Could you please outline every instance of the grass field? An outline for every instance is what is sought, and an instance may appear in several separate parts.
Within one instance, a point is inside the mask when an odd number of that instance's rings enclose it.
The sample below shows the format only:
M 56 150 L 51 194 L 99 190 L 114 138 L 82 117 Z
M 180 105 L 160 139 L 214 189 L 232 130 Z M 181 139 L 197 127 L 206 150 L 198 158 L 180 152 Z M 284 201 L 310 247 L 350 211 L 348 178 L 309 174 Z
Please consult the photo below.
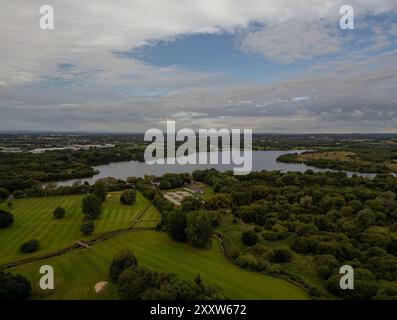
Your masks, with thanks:
M 330 151 L 328 152 L 313 152 L 305 153 L 297 155 L 297 159 L 300 161 L 321 160 L 342 161 L 351 161 L 355 158 L 356 154 L 352 152 L 342 151 Z
M 34 289 L 34 298 L 63 299 L 103 299 L 118 298 L 111 285 L 105 293 L 96 294 L 93 287 L 97 282 L 109 279 L 107 275 L 108 267 L 113 257 L 120 249 L 129 248 L 136 254 L 139 264 L 160 271 L 173 272 L 182 277 L 193 279 L 199 272 L 206 283 L 222 286 L 226 296 L 232 299 L 309 299 L 308 295 L 298 287 L 283 280 L 268 276 L 240 269 L 231 264 L 221 255 L 218 242 L 214 241 L 212 248 L 208 250 L 195 249 L 186 244 L 174 242 L 164 233 L 153 231 L 137 231 L 102 242 L 87 249 L 74 251 L 65 255 L 36 263 L 21 266 L 11 270 L 15 273 L 20 273 L 26 276 L 32 281 Z M 38 270 L 43 264 L 48 264 L 54 267 L 56 283 L 54 291 L 48 291 L 46 297 L 38 287 L 39 275 Z
M 111 284 L 104 293 L 96 294 L 93 286 L 100 281 L 106 281 L 109 264 L 116 253 L 123 248 L 131 248 L 137 256 L 140 264 L 160 271 L 173 272 L 182 278 L 193 279 L 199 272 L 206 283 L 223 287 L 227 297 L 234 299 L 308 299 L 308 295 L 297 286 L 280 279 L 240 269 L 230 263 L 222 256 L 218 242 L 214 240 L 212 248 L 208 250 L 198 250 L 186 244 L 173 241 L 164 233 L 153 231 L 145 231 L 138 228 L 154 228 L 160 220 L 159 211 L 138 192 L 136 204 L 129 206 L 120 204 L 119 198 L 120 192 L 109 194 L 103 206 L 103 210 L 96 222 L 95 232 L 89 237 L 83 236 L 80 231 L 82 218 L 81 205 L 82 195 L 33 198 L 15 200 L 11 210 L 16 218 L 12 227 L 0 230 L 1 245 L 0 250 L 0 265 L 27 257 L 38 256 L 64 248 L 77 240 L 87 240 L 105 232 L 133 226 L 135 230 L 95 244 L 85 249 L 77 249 L 57 257 L 21 265 L 9 271 L 23 274 L 31 280 L 33 288 L 33 298 L 60 299 L 118 299 L 115 289 Z M 56 287 L 54 291 L 41 291 L 38 286 L 40 266 L 48 264 L 54 267 Z M 30 254 L 19 253 L 19 247 L 23 242 L 33 238 L 38 239 L 41 243 L 40 251 Z M 52 217 L 53 210 L 60 205 L 67 211 L 65 218 L 57 220 Z M 7 209 L 4 202 L 0 208 Z
M 0 229 L 1 248 L 0 246 L 0 265 L 9 262 L 54 251 L 70 245 L 73 241 L 78 240 L 88 239 L 102 232 L 128 227 L 141 212 L 146 209 L 145 214 L 140 221 L 135 226 L 152 228 L 159 222 L 160 216 L 157 210 L 152 206 L 150 202 L 139 193 L 137 195 L 137 200 L 135 204 L 131 206 L 120 205 L 119 198 L 120 193 L 110 193 L 103 206 L 103 210 L 100 216 L 96 222 L 96 228 L 94 232 L 91 236 L 87 237 L 80 232 L 80 228 L 82 219 L 81 205 L 82 195 L 70 196 L 58 196 L 34 198 L 20 199 L 13 201 L 14 205 L 10 211 L 14 214 L 15 221 L 11 228 Z M 40 249 L 36 252 L 29 254 L 19 252 L 19 248 L 22 243 L 33 238 L 38 239 L 41 244 Z M 63 207 L 66 211 L 66 216 L 62 219 L 58 220 L 53 218 L 52 213 L 57 206 Z M 9 210 L 3 202 L 0 206 L 1 209 Z

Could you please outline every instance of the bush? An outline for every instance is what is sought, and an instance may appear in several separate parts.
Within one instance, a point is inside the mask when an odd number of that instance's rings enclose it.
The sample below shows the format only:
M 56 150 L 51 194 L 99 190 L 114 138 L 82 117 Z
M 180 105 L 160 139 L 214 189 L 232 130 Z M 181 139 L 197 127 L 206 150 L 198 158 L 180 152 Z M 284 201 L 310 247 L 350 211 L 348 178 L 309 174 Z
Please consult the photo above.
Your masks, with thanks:
M 285 248 L 276 248 L 278 249 L 273 249 L 270 253 L 268 258 L 270 262 L 275 263 L 285 263 L 290 262 L 292 258 L 292 254 L 290 250 Z
M 187 237 L 186 231 L 187 223 L 187 218 L 186 213 L 180 210 L 176 210 L 168 212 L 167 217 L 168 233 L 170 237 L 177 241 L 183 242 L 186 241 Z
M 26 195 L 24 191 L 20 190 L 15 190 L 13 193 L 13 198 L 16 199 L 20 199 L 26 197 Z
M 211 214 L 205 211 L 192 211 L 187 216 L 187 225 L 186 230 L 187 238 L 190 244 L 195 247 L 202 248 L 209 248 L 211 245 L 211 239 L 213 231 L 212 223 L 213 217 Z
M 53 217 L 56 219 L 62 219 L 65 215 L 65 209 L 61 208 L 62 207 L 58 207 L 54 210 L 53 215 Z
M 31 285 L 28 280 L 24 277 L 20 275 L 15 275 L 8 273 L 0 272 L 0 300 L 6 299 L 15 300 L 26 299 L 31 296 Z
M 14 221 L 14 217 L 12 213 L 6 211 L 0 210 L 0 228 L 5 228 L 10 226 Z
M 0 201 L 3 201 L 9 198 L 10 194 L 10 193 L 7 189 L 3 188 L 0 188 Z
M 390 227 L 390 231 L 395 232 L 397 232 L 397 222 L 393 223 Z
M 263 233 L 262 231 L 262 236 L 265 240 L 270 241 L 277 241 L 278 239 L 278 234 L 276 232 L 272 231 L 264 231 Z
M 190 196 L 182 200 L 181 204 L 183 211 L 187 212 L 189 211 L 193 211 L 200 210 L 203 206 L 202 200 L 198 198 L 193 196 Z
M 379 300 L 397 300 L 397 284 L 393 283 L 382 283 L 374 299 Z
M 81 226 L 81 232 L 85 235 L 91 235 L 93 232 L 95 228 L 95 226 L 94 221 L 90 220 L 87 220 L 83 222 Z
M 241 256 L 237 257 L 235 261 L 236 265 L 237 265 L 243 268 L 246 268 L 254 270 L 260 270 L 260 268 L 258 264 L 258 262 L 255 256 L 251 255 L 239 255 Z
M 132 205 L 136 200 L 136 191 L 132 189 L 127 189 L 129 190 L 125 190 L 120 196 L 120 202 L 125 205 Z
M 232 203 L 232 199 L 230 195 L 226 194 L 217 194 L 212 196 L 211 196 L 206 199 L 206 204 L 209 209 L 214 210 L 223 209 L 227 209 L 231 207 Z
M 96 195 L 92 194 L 91 194 L 82 199 L 82 212 L 86 215 L 93 219 L 97 218 L 101 212 L 101 201 Z
M 330 277 L 327 282 L 327 287 L 331 292 L 340 297 L 344 299 L 353 300 L 365 300 L 370 299 L 375 296 L 378 290 L 378 285 L 373 275 L 369 270 L 358 268 L 354 270 L 354 290 L 342 290 L 340 287 L 339 280 L 343 275 L 338 273 Z
M 20 246 L 20 249 L 22 252 L 29 253 L 37 251 L 39 249 L 40 243 L 39 241 L 35 239 L 32 239 L 24 243 Z
M 319 275 L 322 279 L 327 279 L 336 271 L 338 266 L 340 266 L 340 262 L 332 255 L 327 254 L 329 255 L 322 255 L 316 256 L 314 259 L 315 264 L 316 262 L 318 276 Z
M 114 282 L 117 282 L 120 274 L 126 269 L 132 267 L 137 267 L 138 263 L 136 258 L 132 251 L 125 249 L 117 254 L 112 261 L 112 262 L 109 269 L 109 275 L 110 279 Z
M 251 246 L 255 245 L 258 241 L 258 237 L 256 233 L 251 230 L 249 230 L 242 233 L 242 242 L 247 246 Z

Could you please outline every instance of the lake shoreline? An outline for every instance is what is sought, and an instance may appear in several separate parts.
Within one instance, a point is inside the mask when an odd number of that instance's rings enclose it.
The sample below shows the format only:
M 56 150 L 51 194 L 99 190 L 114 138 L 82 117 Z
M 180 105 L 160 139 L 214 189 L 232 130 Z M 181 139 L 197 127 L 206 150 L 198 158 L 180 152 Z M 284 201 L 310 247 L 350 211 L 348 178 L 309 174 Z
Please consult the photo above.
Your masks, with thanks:
M 108 177 L 112 177 L 124 180 L 131 176 L 138 177 L 143 177 L 147 175 L 161 176 L 166 173 L 190 173 L 196 170 L 201 170 L 213 168 L 221 172 L 232 170 L 234 165 L 208 164 L 203 165 L 199 164 L 194 165 L 190 164 L 183 165 L 177 164 L 166 164 L 160 165 L 156 164 L 150 165 L 146 163 L 132 160 L 133 161 L 113 162 L 108 164 L 92 167 L 100 173 L 89 178 L 76 179 L 54 182 L 59 186 L 70 186 L 79 181 L 83 183 L 86 182 L 93 184 L 97 180 Z M 372 178 L 377 174 L 346 171 L 341 171 L 323 168 L 307 165 L 303 163 L 285 163 L 277 161 L 277 158 L 284 154 L 308 152 L 309 150 L 298 149 L 300 150 L 276 150 L 252 151 L 252 171 L 260 171 L 264 170 L 269 171 L 300 172 L 304 172 L 311 169 L 315 172 L 344 172 L 349 176 L 355 175 Z

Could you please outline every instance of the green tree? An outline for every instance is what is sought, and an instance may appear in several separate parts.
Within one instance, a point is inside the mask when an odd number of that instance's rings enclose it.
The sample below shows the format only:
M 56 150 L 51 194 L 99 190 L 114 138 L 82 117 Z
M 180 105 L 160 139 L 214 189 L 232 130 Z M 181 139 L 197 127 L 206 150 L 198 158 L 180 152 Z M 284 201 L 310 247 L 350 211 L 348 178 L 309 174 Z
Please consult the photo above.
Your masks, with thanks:
M 319 276 L 323 279 L 328 279 L 336 270 L 339 265 L 340 267 L 340 262 L 332 255 L 319 255 L 314 258 L 314 261 L 317 267 L 317 272 Z
M 361 229 L 359 230 L 364 230 L 373 224 L 374 224 L 375 220 L 375 215 L 372 210 L 368 208 L 364 208 L 364 209 L 360 211 L 357 215 L 355 219 L 355 224 Z
M 285 248 L 274 248 L 276 249 L 272 249 L 272 250 L 268 257 L 270 262 L 277 263 L 286 263 L 291 261 L 292 257 L 292 253 L 289 249 Z
M 132 205 L 136 200 L 136 191 L 132 189 L 127 189 L 129 190 L 125 190 L 120 196 L 120 202 L 123 204 L 128 205 Z
M 53 215 L 53 217 L 56 219 L 62 219 L 65 215 L 66 213 L 64 208 L 58 207 L 54 210 Z
M 101 182 L 96 182 L 93 187 L 93 194 L 97 196 L 100 201 L 103 202 L 106 200 L 107 192 L 107 188 L 105 183 Z
M 37 239 L 32 239 L 24 243 L 20 246 L 20 249 L 22 252 L 29 253 L 37 251 L 39 249 L 40 243 Z
M 100 215 L 101 211 L 101 202 L 99 198 L 95 195 L 91 194 L 82 199 L 82 210 L 84 214 L 92 219 L 96 218 Z
M 127 268 L 119 275 L 118 284 L 118 289 L 120 294 L 122 298 L 126 299 L 135 300 L 141 300 L 144 293 L 147 289 L 151 287 L 152 280 L 150 281 L 151 276 L 149 272 L 142 268 L 143 269 L 134 268 L 136 269 Z
M 212 210 L 225 209 L 227 209 L 231 207 L 232 203 L 232 199 L 230 195 L 226 194 L 217 194 L 207 198 L 206 201 L 207 207 Z
M 15 275 L 8 273 L 0 272 L 0 300 L 8 299 L 11 300 L 17 300 L 28 299 L 31 295 L 31 285 L 29 281 L 24 277 L 20 275 Z
M 0 228 L 5 228 L 11 226 L 14 221 L 14 217 L 12 213 L 6 211 L 0 210 Z
M 175 210 L 168 212 L 167 217 L 168 235 L 169 233 L 170 237 L 177 241 L 182 241 L 180 242 L 186 241 L 187 237 L 186 231 L 187 223 L 187 217 L 185 212 L 181 210 Z
M 83 222 L 81 226 L 81 232 L 85 235 L 91 235 L 93 232 L 95 228 L 95 224 L 93 220 L 87 220 Z
M 242 242 L 247 246 L 251 246 L 255 245 L 258 241 L 258 235 L 252 230 L 247 230 L 242 233 Z
M 188 241 L 192 246 L 200 248 L 209 248 L 211 245 L 211 239 L 213 231 L 212 222 L 212 216 L 210 213 L 203 211 L 192 211 L 187 216 L 187 225 L 186 230 Z
M 109 275 L 110 279 L 114 282 L 117 282 L 120 275 L 125 269 L 129 268 L 133 268 L 137 267 L 138 263 L 136 258 L 132 251 L 125 249 L 118 253 L 113 259 L 109 269 Z
M 365 300 L 370 299 L 375 296 L 378 290 L 378 284 L 375 278 L 369 270 L 359 268 L 354 269 L 354 290 L 341 290 L 339 282 L 342 275 L 338 273 L 330 277 L 327 282 L 327 287 L 331 292 L 340 297 L 344 299 L 351 300 Z
M 183 199 L 181 203 L 182 209 L 186 212 L 191 211 L 195 211 L 199 210 L 203 207 L 203 203 L 201 199 L 193 196 L 189 196 L 189 197 Z
M 0 188 L 0 201 L 3 201 L 9 198 L 10 194 L 10 193 L 7 189 L 3 188 Z

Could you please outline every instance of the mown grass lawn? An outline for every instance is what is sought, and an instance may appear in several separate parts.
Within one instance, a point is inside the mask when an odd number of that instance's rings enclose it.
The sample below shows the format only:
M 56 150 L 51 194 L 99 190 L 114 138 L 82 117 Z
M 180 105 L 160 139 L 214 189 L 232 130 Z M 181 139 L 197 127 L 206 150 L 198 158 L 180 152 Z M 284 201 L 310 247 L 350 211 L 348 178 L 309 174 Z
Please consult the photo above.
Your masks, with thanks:
M 135 204 L 131 206 L 122 205 L 119 201 L 120 192 L 109 194 L 103 206 L 103 210 L 100 216 L 96 221 L 96 227 L 94 233 L 88 237 L 84 236 L 80 231 L 81 224 L 83 216 L 81 209 L 81 201 L 84 195 L 64 196 L 58 196 L 31 198 L 14 200 L 12 209 L 8 209 L 5 203 L 0 204 L 0 209 L 9 210 L 14 214 L 15 222 L 10 228 L 0 229 L 0 265 L 16 260 L 44 254 L 60 249 L 69 245 L 76 240 L 82 240 L 90 238 L 102 232 L 128 227 L 144 209 L 148 208 L 142 220 L 145 221 L 144 227 L 154 227 L 160 219 L 158 211 L 152 206 L 150 202 L 139 193 L 137 195 L 137 200 Z M 19 252 L 19 248 L 22 243 L 33 238 L 40 241 L 40 249 L 36 252 L 29 254 Z M 66 210 L 66 214 L 64 218 L 58 220 L 53 218 L 53 210 L 58 206 L 62 207 Z M 145 220 L 150 218 L 150 222 Z
M 240 269 L 230 263 L 221 255 L 218 242 L 214 240 L 212 248 L 208 250 L 201 250 L 193 248 L 186 244 L 173 241 L 164 233 L 153 231 L 136 231 L 100 243 L 84 250 L 77 250 L 62 256 L 15 268 L 10 271 L 27 276 L 32 282 L 34 291 L 34 298 L 63 299 L 107 299 L 118 298 L 115 289 L 111 285 L 105 293 L 95 294 L 94 285 L 100 281 L 108 281 L 108 267 L 115 254 L 121 249 L 129 248 L 136 254 L 139 264 L 159 271 L 172 272 L 181 277 L 192 279 L 199 273 L 206 283 L 222 287 L 227 297 L 234 299 L 309 299 L 308 295 L 295 285 L 280 279 Z M 40 276 L 39 271 L 40 265 L 48 264 L 54 267 L 55 275 L 55 290 L 44 292 L 37 287 Z

